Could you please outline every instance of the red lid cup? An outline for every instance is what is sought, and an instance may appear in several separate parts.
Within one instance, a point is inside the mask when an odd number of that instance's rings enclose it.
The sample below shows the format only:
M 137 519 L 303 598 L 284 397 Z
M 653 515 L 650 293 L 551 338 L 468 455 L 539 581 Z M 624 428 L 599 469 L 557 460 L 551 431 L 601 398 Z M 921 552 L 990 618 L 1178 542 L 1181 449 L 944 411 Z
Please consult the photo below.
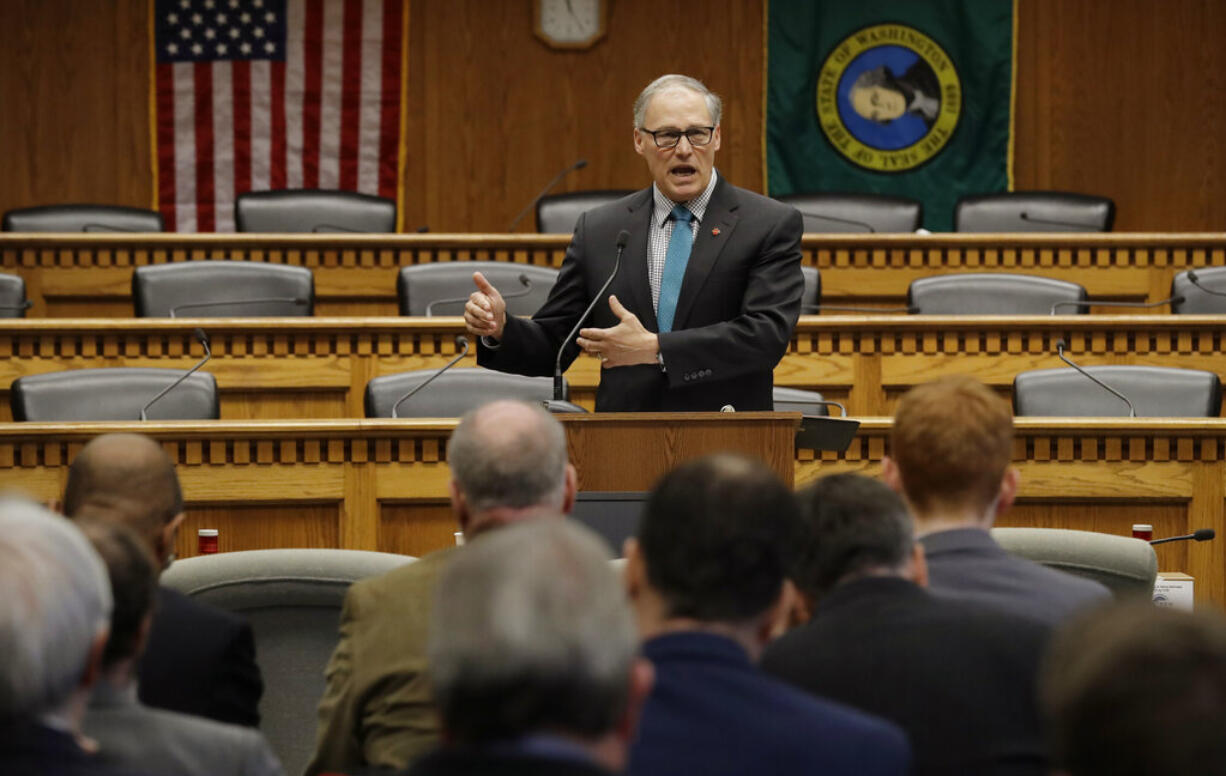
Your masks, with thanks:
M 219 531 L 216 529 L 198 529 L 198 550 L 199 554 L 214 554 L 218 552 L 218 539 Z
M 1131 529 L 1133 538 L 1141 539 L 1145 541 L 1151 541 L 1153 538 L 1153 526 L 1149 524 L 1134 524 Z

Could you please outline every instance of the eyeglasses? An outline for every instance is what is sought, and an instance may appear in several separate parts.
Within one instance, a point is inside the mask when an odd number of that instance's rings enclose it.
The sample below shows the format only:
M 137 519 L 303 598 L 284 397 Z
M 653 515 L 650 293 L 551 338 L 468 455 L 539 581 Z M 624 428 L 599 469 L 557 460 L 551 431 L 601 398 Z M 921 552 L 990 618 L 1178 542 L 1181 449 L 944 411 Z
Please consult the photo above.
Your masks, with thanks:
M 654 131 L 640 128 L 644 132 L 652 136 L 657 148 L 666 149 L 675 148 L 684 136 L 693 147 L 705 146 L 712 141 L 714 126 L 707 127 L 695 127 L 683 131 L 668 129 Z

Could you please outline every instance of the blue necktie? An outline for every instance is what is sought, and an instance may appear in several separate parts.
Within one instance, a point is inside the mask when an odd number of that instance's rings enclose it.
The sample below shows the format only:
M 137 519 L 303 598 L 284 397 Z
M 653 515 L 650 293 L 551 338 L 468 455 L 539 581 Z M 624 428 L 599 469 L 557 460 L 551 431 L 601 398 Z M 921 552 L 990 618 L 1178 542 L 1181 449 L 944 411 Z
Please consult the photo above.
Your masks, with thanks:
M 677 204 L 669 215 L 675 222 L 667 249 L 661 280 L 657 310 L 658 331 L 662 333 L 671 331 L 681 287 L 693 242 L 693 235 L 690 226 L 693 215 L 686 207 Z

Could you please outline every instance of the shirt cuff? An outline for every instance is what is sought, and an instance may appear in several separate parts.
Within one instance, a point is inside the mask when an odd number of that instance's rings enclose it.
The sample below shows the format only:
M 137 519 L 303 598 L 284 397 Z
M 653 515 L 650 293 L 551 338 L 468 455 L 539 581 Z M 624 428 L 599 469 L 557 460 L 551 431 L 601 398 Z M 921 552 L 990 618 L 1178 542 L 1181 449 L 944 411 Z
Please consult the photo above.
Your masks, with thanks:
M 487 336 L 482 336 L 480 339 L 482 345 L 489 350 L 497 350 L 500 348 L 501 344 L 500 340 Z

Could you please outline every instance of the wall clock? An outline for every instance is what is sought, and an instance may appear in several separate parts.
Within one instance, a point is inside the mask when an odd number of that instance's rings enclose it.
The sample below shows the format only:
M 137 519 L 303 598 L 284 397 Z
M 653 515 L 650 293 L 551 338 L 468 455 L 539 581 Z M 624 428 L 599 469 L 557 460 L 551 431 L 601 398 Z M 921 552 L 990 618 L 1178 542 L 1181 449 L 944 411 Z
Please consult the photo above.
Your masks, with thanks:
M 546 45 L 558 49 L 588 49 L 605 35 L 607 10 L 606 0 L 534 0 L 535 11 L 534 30 Z

